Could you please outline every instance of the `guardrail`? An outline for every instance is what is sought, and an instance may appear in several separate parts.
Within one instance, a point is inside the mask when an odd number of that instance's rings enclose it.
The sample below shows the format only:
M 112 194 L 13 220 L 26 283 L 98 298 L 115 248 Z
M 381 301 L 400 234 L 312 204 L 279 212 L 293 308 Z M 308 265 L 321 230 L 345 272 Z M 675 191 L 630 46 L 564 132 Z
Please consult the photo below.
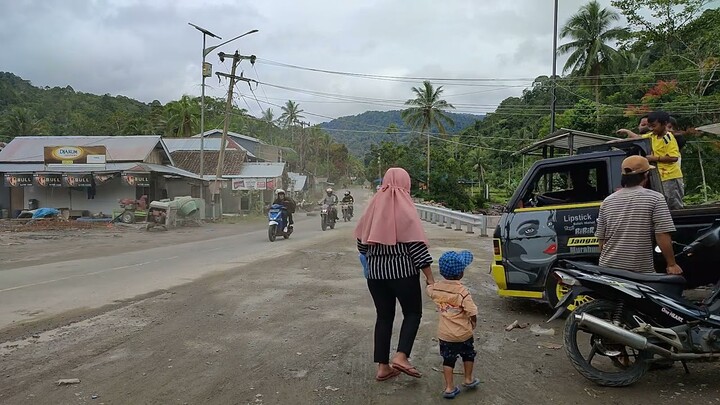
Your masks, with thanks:
M 462 231 L 462 226 L 466 226 L 466 232 L 471 234 L 474 233 L 474 227 L 480 228 L 481 236 L 488 236 L 487 231 L 487 225 L 488 223 L 486 215 L 477 215 L 465 213 L 444 208 L 416 203 L 415 205 L 421 220 L 429 222 L 443 226 L 447 229 L 453 229 L 453 225 L 456 231 Z

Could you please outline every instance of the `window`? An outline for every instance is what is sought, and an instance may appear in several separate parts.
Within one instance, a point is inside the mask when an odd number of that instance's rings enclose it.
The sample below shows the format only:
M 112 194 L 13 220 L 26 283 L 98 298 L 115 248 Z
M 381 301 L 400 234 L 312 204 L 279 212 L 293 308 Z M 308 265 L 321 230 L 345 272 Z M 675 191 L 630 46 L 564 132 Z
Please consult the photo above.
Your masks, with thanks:
M 522 201 L 522 207 L 537 207 L 601 201 L 609 194 L 609 181 L 607 173 L 607 167 L 605 162 L 594 162 L 590 163 L 576 163 L 546 168 L 539 171 L 530 183 Z

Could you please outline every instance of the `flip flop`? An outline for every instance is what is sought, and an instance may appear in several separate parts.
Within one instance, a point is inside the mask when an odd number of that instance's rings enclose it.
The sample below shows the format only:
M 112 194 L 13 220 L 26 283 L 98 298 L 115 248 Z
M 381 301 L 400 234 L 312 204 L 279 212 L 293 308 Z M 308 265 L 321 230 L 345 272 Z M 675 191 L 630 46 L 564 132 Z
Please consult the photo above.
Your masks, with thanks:
M 376 381 L 380 382 L 389 380 L 390 379 L 398 376 L 402 373 L 398 370 L 394 369 L 392 369 L 392 371 L 387 374 L 383 376 L 378 376 L 376 377 Z
M 454 390 L 451 392 L 449 392 L 443 391 L 443 398 L 448 399 L 453 399 L 458 395 L 461 393 L 460 388 L 456 386 Z
M 394 369 L 399 371 L 409 376 L 416 378 L 420 378 L 423 376 L 422 375 L 414 366 L 406 367 L 396 363 L 391 363 L 390 366 Z
M 467 384 L 463 384 L 463 387 L 467 389 L 473 389 L 478 387 L 481 382 L 480 381 L 478 378 L 475 378 L 471 383 Z

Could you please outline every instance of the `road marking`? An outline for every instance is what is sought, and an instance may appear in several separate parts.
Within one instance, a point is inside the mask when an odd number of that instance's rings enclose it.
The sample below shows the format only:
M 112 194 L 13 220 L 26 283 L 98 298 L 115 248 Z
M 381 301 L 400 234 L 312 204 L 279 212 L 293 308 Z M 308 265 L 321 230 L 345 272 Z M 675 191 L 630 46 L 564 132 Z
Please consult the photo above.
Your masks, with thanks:
M 130 265 L 120 266 L 108 269 L 100 270 L 93 272 L 73 275 L 65 277 L 28 284 L 8 288 L 0 289 L 0 293 L 46 284 L 67 280 L 80 277 L 96 275 L 112 271 L 131 268 L 135 267 L 138 268 L 145 265 L 179 258 L 179 256 L 171 256 L 171 257 L 143 262 Z

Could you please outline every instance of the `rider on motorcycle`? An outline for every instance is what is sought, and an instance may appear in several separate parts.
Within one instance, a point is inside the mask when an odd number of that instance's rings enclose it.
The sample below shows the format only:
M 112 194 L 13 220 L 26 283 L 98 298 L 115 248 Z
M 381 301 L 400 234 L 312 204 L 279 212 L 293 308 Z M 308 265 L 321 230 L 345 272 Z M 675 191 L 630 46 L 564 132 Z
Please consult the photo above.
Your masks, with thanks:
M 338 203 L 339 200 L 337 196 L 334 192 L 332 188 L 326 188 L 326 195 L 321 203 L 328 205 L 335 221 L 340 220 L 337 214 L 337 210 L 335 207 Z
M 295 202 L 291 198 L 287 197 L 283 189 L 279 189 L 275 191 L 277 196 L 273 203 L 274 204 L 282 205 L 285 209 L 282 212 L 283 221 L 287 219 L 287 226 L 291 227 L 294 223 L 292 214 L 295 212 L 296 206 Z
M 341 202 L 348 205 L 351 217 L 353 215 L 353 211 L 354 209 L 353 205 L 354 203 L 354 199 L 349 190 L 344 193 L 344 196 Z

